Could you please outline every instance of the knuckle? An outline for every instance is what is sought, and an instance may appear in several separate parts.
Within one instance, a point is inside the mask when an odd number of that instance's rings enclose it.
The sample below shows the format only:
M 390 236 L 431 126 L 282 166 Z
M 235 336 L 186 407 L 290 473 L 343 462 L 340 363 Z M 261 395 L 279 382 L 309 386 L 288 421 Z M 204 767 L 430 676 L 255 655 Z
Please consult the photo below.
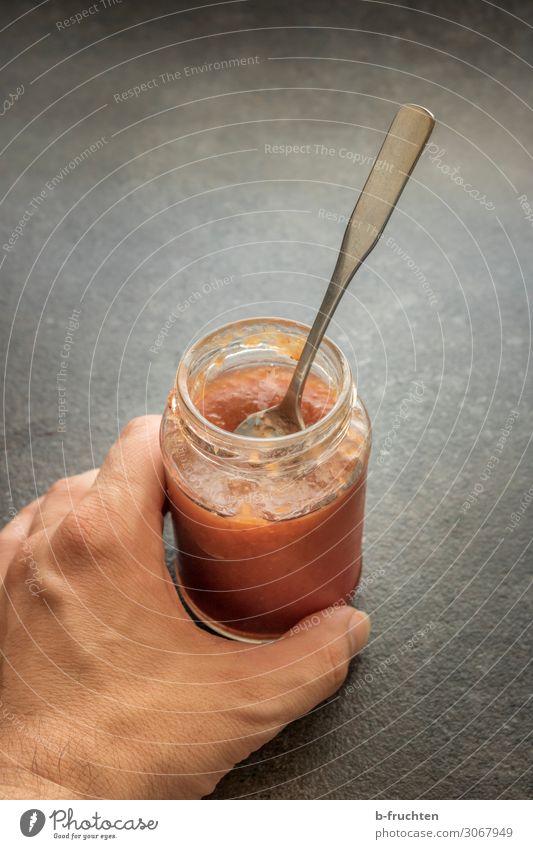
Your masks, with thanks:
M 19 519 L 26 518 L 31 518 L 42 503 L 43 495 L 41 497 L 32 502 L 25 505 L 20 509 L 9 524 L 13 526 L 18 523 Z
M 13 523 L 17 521 L 16 519 L 0 530 L 0 561 L 2 561 L 5 553 L 6 556 L 13 546 L 17 547 L 21 543 L 23 538 L 22 534 L 19 530 L 18 526 Z
M 139 416 L 133 418 L 126 424 L 121 433 L 121 439 L 128 439 L 146 434 L 149 420 L 150 420 L 148 416 Z
M 27 538 L 21 545 L 16 555 L 10 562 L 5 579 L 5 588 L 9 595 L 13 597 L 24 589 L 34 596 L 40 595 L 45 580 L 49 571 L 49 562 L 47 558 L 48 550 L 47 543 L 42 533 Z
M 25 581 L 28 573 L 28 565 L 26 557 L 20 550 L 12 559 L 8 565 L 3 583 L 9 590 L 11 585 L 17 586 Z
M 96 522 L 96 517 L 90 508 L 84 507 L 72 511 L 66 515 L 55 532 L 53 538 L 54 547 L 59 546 L 60 550 L 79 555 L 89 552 L 100 537 L 101 531 Z
M 49 488 L 47 494 L 51 496 L 63 496 L 69 493 L 71 486 L 72 482 L 70 478 L 65 477 L 55 481 Z
M 77 560 L 94 564 L 105 561 L 116 562 L 122 548 L 118 544 L 123 536 L 123 527 L 124 519 L 115 511 L 102 507 L 98 500 L 90 500 L 68 513 L 56 530 L 52 541 L 54 550 L 65 561 L 64 566 L 68 565 L 69 558 L 74 564 Z

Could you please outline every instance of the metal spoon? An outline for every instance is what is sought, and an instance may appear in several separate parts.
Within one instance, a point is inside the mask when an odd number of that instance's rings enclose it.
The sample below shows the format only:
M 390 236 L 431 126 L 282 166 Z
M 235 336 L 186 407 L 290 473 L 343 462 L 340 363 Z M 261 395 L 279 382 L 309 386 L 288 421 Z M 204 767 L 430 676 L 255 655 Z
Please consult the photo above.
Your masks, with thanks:
M 236 428 L 235 433 L 246 436 L 267 438 L 289 434 L 306 428 L 301 411 L 302 392 L 316 353 L 332 317 L 353 276 L 377 243 L 411 173 L 434 127 L 435 119 L 429 111 L 418 105 L 406 104 L 399 109 L 392 123 L 352 214 L 344 235 L 335 269 L 316 318 L 310 331 L 285 396 L 279 404 L 268 409 L 251 414 Z

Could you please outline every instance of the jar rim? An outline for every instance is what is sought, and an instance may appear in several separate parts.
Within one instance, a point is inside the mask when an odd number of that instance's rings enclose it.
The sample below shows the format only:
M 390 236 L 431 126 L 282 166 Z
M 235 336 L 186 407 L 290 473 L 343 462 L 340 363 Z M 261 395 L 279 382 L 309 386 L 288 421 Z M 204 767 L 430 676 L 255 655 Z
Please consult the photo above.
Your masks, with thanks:
M 192 343 L 183 354 L 176 373 L 175 387 L 188 412 L 197 420 L 206 431 L 218 439 L 230 440 L 236 446 L 256 448 L 289 448 L 295 445 L 302 436 L 310 437 L 321 432 L 332 424 L 353 389 L 353 403 L 357 398 L 357 390 L 353 383 L 350 365 L 344 353 L 329 337 L 325 336 L 320 345 L 329 349 L 339 365 L 340 385 L 335 402 L 327 414 L 310 426 L 290 434 L 265 438 L 238 434 L 224 429 L 213 423 L 202 414 L 191 398 L 188 385 L 188 375 L 195 355 L 200 347 L 219 334 L 258 323 L 301 330 L 307 336 L 311 326 L 301 322 L 274 316 L 258 316 L 224 324 Z

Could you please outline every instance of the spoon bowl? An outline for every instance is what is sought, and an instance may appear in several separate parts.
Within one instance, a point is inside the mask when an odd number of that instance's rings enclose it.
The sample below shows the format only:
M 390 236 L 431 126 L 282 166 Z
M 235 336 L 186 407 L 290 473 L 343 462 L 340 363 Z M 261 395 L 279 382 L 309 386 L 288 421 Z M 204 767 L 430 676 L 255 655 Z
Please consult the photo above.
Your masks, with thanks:
M 305 425 L 299 405 L 293 410 L 286 411 L 283 402 L 287 396 L 281 402 L 267 409 L 250 414 L 240 423 L 235 432 L 240 435 L 265 439 L 275 437 L 284 436 L 304 429 Z

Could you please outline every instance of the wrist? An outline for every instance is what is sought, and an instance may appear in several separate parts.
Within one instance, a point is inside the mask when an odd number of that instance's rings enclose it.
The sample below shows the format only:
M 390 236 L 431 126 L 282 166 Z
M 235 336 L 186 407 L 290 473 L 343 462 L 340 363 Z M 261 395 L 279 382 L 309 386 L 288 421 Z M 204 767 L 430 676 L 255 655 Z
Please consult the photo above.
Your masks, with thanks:
M 6 798 L 35 799 L 70 799 L 85 798 L 89 795 L 82 791 L 78 772 L 74 767 L 71 756 L 65 743 L 59 739 L 55 744 L 50 734 L 44 740 L 34 722 L 26 719 L 13 729 L 2 727 L 0 731 L 0 789 Z
M 63 729 L 62 737 L 41 719 L 38 728 L 46 727 L 46 740 L 30 722 L 25 725 L 23 734 L 18 729 L 16 734 L 0 732 L 0 793 L 7 799 L 111 799 L 160 798 L 165 788 L 159 784 L 157 774 L 150 775 L 134 767 L 143 759 L 140 751 L 138 759 L 133 758 L 130 749 L 111 747 L 109 735 L 96 733 L 90 747 L 86 737 L 81 737 L 79 731 Z
M 75 792 L 37 774 L 31 770 L 8 763 L 1 757 L 0 762 L 0 791 L 5 799 L 80 799 L 87 797 Z

